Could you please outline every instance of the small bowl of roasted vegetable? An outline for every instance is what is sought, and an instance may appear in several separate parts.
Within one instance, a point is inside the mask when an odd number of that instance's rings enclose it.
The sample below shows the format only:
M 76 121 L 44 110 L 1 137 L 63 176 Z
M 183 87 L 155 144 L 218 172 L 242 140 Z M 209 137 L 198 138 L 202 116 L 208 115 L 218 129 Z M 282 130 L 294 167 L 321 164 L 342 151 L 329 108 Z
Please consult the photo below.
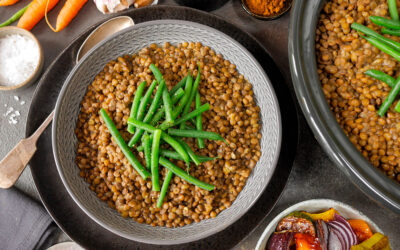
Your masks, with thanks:
M 367 217 L 359 211 L 346 204 L 334 200 L 324 199 L 314 199 L 298 203 L 288 208 L 279 214 L 267 227 L 263 233 L 256 247 L 257 250 L 307 249 L 324 250 L 386 250 L 391 249 L 388 237 L 384 235 L 381 229 Z

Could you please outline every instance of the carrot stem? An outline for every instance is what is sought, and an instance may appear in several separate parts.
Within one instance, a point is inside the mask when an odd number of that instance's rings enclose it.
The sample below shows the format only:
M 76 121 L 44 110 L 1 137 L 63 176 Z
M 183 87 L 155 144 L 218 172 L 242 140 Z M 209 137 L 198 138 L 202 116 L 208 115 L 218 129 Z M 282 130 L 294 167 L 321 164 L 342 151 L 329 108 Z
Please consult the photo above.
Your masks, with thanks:
M 47 14 L 48 7 L 50 0 L 47 0 L 45 11 L 45 18 L 46 22 L 50 28 L 53 32 L 57 32 L 50 23 L 48 19 Z

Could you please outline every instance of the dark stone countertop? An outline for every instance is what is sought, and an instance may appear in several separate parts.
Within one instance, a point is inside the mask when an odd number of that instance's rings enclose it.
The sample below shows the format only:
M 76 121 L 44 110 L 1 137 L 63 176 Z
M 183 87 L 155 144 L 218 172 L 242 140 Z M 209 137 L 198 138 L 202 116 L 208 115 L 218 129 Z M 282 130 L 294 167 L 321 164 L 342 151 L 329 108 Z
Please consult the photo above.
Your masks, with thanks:
M 300 114 L 300 129 L 301 135 L 297 155 L 292 172 L 286 188 L 280 200 L 269 216 L 263 220 L 255 230 L 235 248 L 240 249 L 250 249 L 254 248 L 261 234 L 271 219 L 284 209 L 293 204 L 304 200 L 318 198 L 327 198 L 342 201 L 358 209 L 377 223 L 390 238 L 392 249 L 400 249 L 400 216 L 376 203 L 363 193 L 333 164 L 314 138 L 304 119 Z M 270 51 L 271 55 L 283 73 L 289 87 L 293 89 L 290 79 L 287 48 L 289 13 L 274 21 L 263 21 L 252 18 L 242 8 L 239 0 L 231 0 L 221 8 L 213 12 L 227 19 L 253 35 Z M 52 33 L 43 20 L 32 31 L 39 39 L 44 49 L 45 57 L 45 69 L 61 50 L 69 44 L 71 40 L 91 25 L 108 17 L 98 12 L 91 0 L 81 11 L 67 29 L 59 33 Z M 17 125 L 10 125 L 6 117 L 0 115 L 0 137 L 2 141 L 0 148 L 0 159 L 24 136 L 26 119 L 29 107 L 36 84 L 26 89 L 8 92 L 0 92 L 0 113 L 5 113 L 6 109 L 4 103 L 19 110 L 21 114 Z M 33 197 L 39 199 L 33 183 L 29 168 L 27 168 L 18 182 L 16 186 Z M 12 7 L 0 7 L 0 23 L 26 4 L 21 2 Z M 55 22 L 56 14 L 61 8 L 63 4 L 59 4 L 49 16 L 51 21 Z M 171 0 L 160 1 L 160 4 L 176 4 Z M 18 96 L 20 101 L 15 101 L 14 96 Z M 21 100 L 25 101 L 24 105 L 19 104 Z

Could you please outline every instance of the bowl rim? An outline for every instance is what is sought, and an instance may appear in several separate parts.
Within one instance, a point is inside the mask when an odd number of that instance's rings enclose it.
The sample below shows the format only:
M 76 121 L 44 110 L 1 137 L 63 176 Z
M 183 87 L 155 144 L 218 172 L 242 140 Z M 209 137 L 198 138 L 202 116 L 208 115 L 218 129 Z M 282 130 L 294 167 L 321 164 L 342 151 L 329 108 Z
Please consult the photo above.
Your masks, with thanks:
M 5 27 L 1 27 L 0 29 L 0 33 L 4 32 L 6 36 L 7 35 L 7 31 L 17 31 L 18 34 L 28 37 L 34 41 L 37 45 L 39 50 L 39 56 L 38 63 L 36 67 L 30 76 L 24 81 L 18 84 L 10 86 L 6 86 L 0 85 L 0 91 L 4 90 L 5 91 L 14 90 L 28 86 L 36 80 L 40 74 L 43 67 L 44 58 L 42 46 L 34 34 L 27 30 L 14 26 L 7 26 Z
M 319 206 L 331 207 L 335 209 L 339 208 L 356 214 L 369 224 L 372 228 L 374 232 L 379 232 L 385 234 L 374 221 L 360 211 L 349 205 L 343 202 L 335 200 L 329 199 L 309 199 L 311 200 L 306 200 L 292 205 L 288 207 L 281 212 L 273 218 L 271 222 L 267 225 L 259 239 L 255 248 L 257 250 L 263 250 L 267 243 L 271 234 L 275 231 L 275 227 L 282 218 L 286 216 L 292 212 L 297 211 L 301 208 L 298 207 L 307 206 L 313 207 L 315 208 Z M 345 218 L 348 219 L 353 219 L 351 218 Z
M 172 23 L 173 24 L 179 23 L 210 30 L 225 38 L 236 45 L 248 55 L 258 67 L 265 78 L 272 91 L 271 91 L 274 103 L 275 103 L 277 112 L 278 128 L 277 136 L 278 140 L 276 153 L 272 162 L 270 171 L 274 173 L 280 155 L 282 138 L 282 121 L 279 103 L 273 86 L 270 82 L 269 78 L 260 64 L 250 52 L 242 45 L 234 39 L 226 34 L 214 28 L 198 23 L 190 21 L 175 19 L 164 19 L 160 20 L 156 20 L 139 23 L 117 32 L 113 34 L 97 44 L 82 57 L 78 64 L 75 65 L 64 82 L 56 103 L 54 116 L 52 126 L 52 146 L 53 154 L 57 169 L 61 179 L 67 191 L 74 201 L 91 219 L 104 228 L 122 237 L 132 240 L 149 244 L 170 245 L 187 243 L 202 239 L 217 233 L 225 229 L 243 216 L 257 201 L 265 190 L 272 176 L 272 173 L 269 177 L 268 182 L 264 183 L 262 189 L 255 197 L 248 207 L 242 210 L 242 212 L 237 214 L 236 218 L 228 223 L 216 227 L 212 230 L 206 231 L 191 237 L 187 237 L 179 240 L 151 240 L 135 237 L 115 229 L 102 221 L 85 208 L 71 189 L 65 176 L 59 160 L 58 149 L 56 141 L 57 122 L 63 97 L 67 89 L 69 83 L 75 73 L 92 53 L 109 41 L 118 36 L 124 33 L 143 26 Z
M 265 16 L 257 14 L 253 12 L 249 9 L 247 5 L 246 0 L 241 0 L 241 4 L 244 10 L 251 16 L 261 20 L 268 21 L 274 20 L 277 19 L 283 15 L 290 10 L 291 7 L 294 0 L 286 0 L 287 2 L 287 4 L 285 8 L 280 12 L 274 15 L 269 16 Z
M 382 203 L 392 210 L 398 213 L 400 212 L 400 185 L 386 176 L 372 165 L 357 149 L 350 141 L 341 128 L 330 109 L 322 90 L 317 70 L 315 51 L 315 33 L 320 11 L 327 0 L 320 0 L 316 1 L 295 1 L 292 11 L 289 27 L 289 43 L 288 45 L 290 69 L 294 87 L 298 102 L 308 123 L 320 145 L 328 154 L 330 158 L 350 179 L 354 183 L 365 193 L 370 197 Z

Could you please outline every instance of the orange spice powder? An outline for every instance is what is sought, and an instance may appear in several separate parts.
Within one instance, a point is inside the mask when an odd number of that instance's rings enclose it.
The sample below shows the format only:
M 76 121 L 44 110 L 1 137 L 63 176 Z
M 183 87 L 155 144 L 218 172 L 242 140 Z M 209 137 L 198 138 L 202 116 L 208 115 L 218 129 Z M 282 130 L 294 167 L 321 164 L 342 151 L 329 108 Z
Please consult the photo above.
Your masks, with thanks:
M 277 14 L 283 9 L 285 5 L 284 5 L 286 0 L 246 0 L 246 3 L 249 9 L 254 13 L 258 15 L 269 16 Z

